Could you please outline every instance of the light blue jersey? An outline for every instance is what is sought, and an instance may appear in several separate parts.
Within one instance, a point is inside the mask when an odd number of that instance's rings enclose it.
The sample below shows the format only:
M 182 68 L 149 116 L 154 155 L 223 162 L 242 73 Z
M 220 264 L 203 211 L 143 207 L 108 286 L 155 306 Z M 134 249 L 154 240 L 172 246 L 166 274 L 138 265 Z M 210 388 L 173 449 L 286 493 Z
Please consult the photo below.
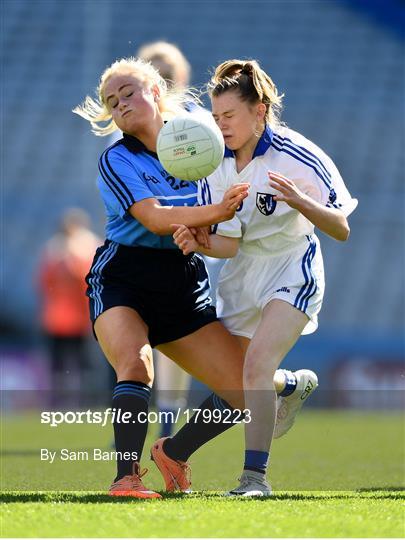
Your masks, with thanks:
M 107 219 L 106 228 L 106 235 L 107 239 L 129 246 L 139 246 L 160 249 L 178 249 L 173 240 L 172 235 L 158 236 L 147 229 L 128 212 L 129 208 L 135 203 L 148 198 L 156 198 L 162 206 L 197 206 L 197 184 L 177 179 L 164 170 L 155 153 L 150 151 L 137 139 L 125 133 L 122 138 L 104 151 L 99 160 L 99 169 L 98 184 L 106 210 Z

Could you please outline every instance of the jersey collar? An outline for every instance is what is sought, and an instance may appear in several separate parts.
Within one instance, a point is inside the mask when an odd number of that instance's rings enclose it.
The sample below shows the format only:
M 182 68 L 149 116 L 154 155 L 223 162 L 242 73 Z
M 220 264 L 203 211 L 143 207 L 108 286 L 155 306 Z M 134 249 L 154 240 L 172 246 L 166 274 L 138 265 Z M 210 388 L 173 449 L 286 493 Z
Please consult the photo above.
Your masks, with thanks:
M 147 153 L 153 156 L 153 157 L 158 158 L 156 153 L 147 149 L 145 145 L 138 139 L 135 137 L 125 133 L 123 133 L 123 140 L 122 138 L 123 143 L 126 147 L 129 150 L 133 153 Z
M 256 157 L 264 155 L 270 146 L 272 141 L 273 136 L 273 132 L 268 124 L 266 125 L 264 130 L 256 146 L 252 159 Z M 234 158 L 235 156 L 234 152 L 225 146 L 225 150 L 224 157 L 230 157 Z

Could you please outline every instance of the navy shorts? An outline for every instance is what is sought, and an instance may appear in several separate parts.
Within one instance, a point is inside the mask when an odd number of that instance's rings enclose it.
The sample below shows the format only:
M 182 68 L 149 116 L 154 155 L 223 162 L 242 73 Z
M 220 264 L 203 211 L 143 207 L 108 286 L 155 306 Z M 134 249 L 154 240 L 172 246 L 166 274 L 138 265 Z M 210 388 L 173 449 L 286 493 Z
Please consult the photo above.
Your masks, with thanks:
M 87 295 L 90 300 L 90 314 L 93 324 L 100 314 L 115 306 L 126 306 L 135 309 L 147 325 L 149 330 L 149 340 L 152 347 L 164 343 L 170 342 L 190 334 L 207 324 L 217 320 L 215 307 L 211 305 L 209 278 L 202 257 L 197 254 L 183 255 L 179 249 L 156 249 L 140 247 L 130 247 L 108 240 L 97 250 L 90 271 L 86 278 L 87 286 Z

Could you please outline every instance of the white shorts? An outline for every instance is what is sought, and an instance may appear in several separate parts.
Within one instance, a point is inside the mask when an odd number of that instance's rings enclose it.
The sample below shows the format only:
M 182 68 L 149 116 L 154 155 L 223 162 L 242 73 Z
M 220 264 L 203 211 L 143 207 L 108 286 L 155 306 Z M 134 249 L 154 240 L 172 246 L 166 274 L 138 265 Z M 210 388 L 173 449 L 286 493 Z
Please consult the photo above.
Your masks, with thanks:
M 307 315 L 309 320 L 302 333 L 307 334 L 314 332 L 318 325 L 317 317 L 322 305 L 325 284 L 323 262 L 319 241 L 316 235 L 305 237 L 305 242 L 292 252 L 279 256 L 269 256 L 243 253 L 241 249 L 235 257 L 227 261 L 220 273 L 217 294 L 217 309 L 219 317 L 232 334 L 252 338 L 260 322 L 263 308 L 273 299 L 280 299 L 289 303 Z

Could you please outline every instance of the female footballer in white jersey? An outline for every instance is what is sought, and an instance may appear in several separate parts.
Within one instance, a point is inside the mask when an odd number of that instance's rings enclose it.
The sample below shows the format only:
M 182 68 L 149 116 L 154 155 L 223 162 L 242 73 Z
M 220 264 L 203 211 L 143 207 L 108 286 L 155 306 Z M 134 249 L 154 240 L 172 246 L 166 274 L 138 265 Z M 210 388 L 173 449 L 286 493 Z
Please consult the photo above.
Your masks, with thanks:
M 300 403 L 317 385 L 316 375 L 305 370 L 292 374 L 279 407 L 276 431 L 276 395 L 272 378 L 279 365 L 301 335 L 315 331 L 324 293 L 324 272 L 319 240 L 314 234 L 314 226 L 337 240 L 346 241 L 350 231 L 346 217 L 357 207 L 357 201 L 351 197 L 336 167 L 328 156 L 313 143 L 298 133 L 282 125 L 279 120 L 282 98 L 272 80 L 255 61 L 229 60 L 218 66 L 208 88 L 212 103 L 212 114 L 223 134 L 226 146 L 224 162 L 208 179 L 201 182 L 200 198 L 203 204 L 218 202 L 229 187 L 238 182 L 250 182 L 250 192 L 232 219 L 215 226 L 209 249 L 200 246 L 186 227 L 179 225 L 173 237 L 185 254 L 195 251 L 218 257 L 230 257 L 221 272 L 218 289 L 218 310 L 223 323 L 238 339 L 245 353 L 244 374 L 245 407 L 251 410 L 252 422 L 245 425 L 245 463 L 239 486 L 229 494 L 251 496 L 269 495 L 272 491 L 265 478 L 272 439 L 289 429 Z M 286 423 L 281 417 L 286 413 Z

